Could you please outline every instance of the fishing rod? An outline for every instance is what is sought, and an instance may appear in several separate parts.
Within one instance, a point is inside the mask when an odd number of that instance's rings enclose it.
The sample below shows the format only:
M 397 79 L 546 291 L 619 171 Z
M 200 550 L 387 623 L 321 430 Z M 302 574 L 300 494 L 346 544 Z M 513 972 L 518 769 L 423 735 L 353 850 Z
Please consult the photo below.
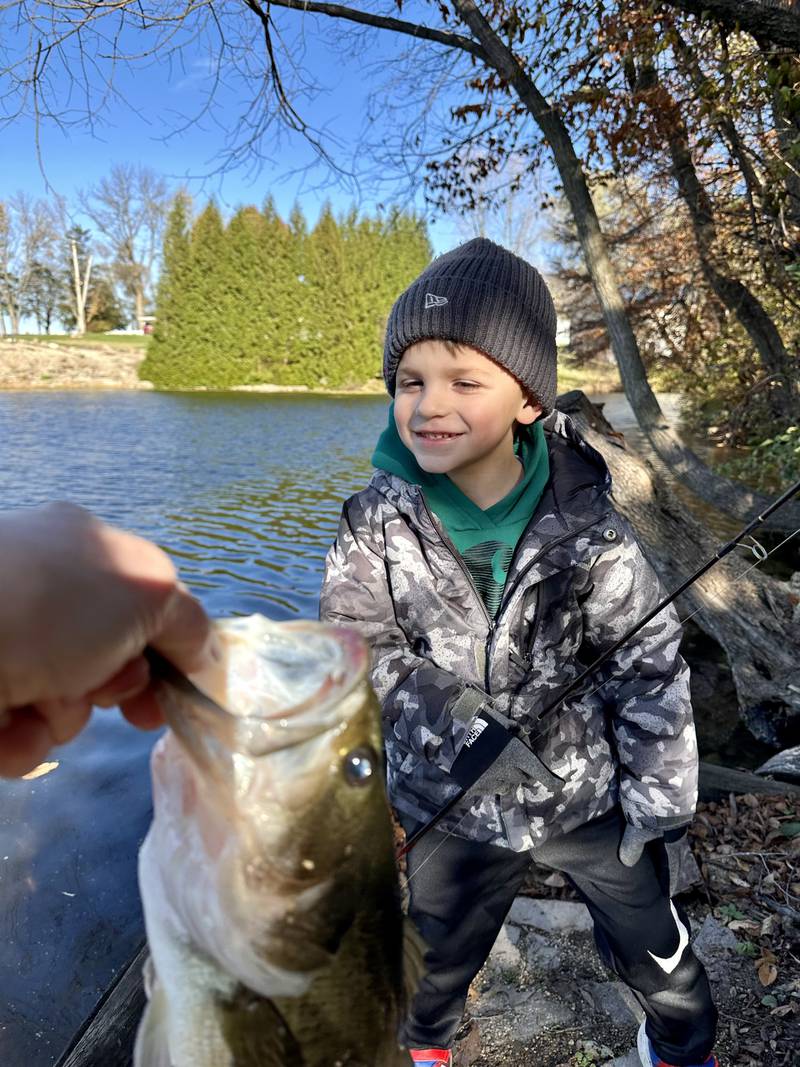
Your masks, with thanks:
M 466 774 L 459 777 L 460 791 L 424 825 L 411 836 L 399 851 L 398 855 L 401 859 L 460 802 L 474 786 L 478 780 L 499 758 L 510 741 L 515 738 L 532 751 L 532 747 L 507 729 L 489 713 L 479 714 L 475 717 L 479 724 L 471 728 L 456 760 L 465 755 Z M 800 479 L 791 486 L 761 514 L 748 523 L 735 537 L 717 549 L 713 556 L 675 590 L 660 602 L 571 682 L 560 695 L 537 715 L 535 721 L 537 725 L 560 706 L 593 673 L 644 626 L 729 553 L 756 528 L 800 491 Z M 760 561 L 767 557 L 756 553 Z

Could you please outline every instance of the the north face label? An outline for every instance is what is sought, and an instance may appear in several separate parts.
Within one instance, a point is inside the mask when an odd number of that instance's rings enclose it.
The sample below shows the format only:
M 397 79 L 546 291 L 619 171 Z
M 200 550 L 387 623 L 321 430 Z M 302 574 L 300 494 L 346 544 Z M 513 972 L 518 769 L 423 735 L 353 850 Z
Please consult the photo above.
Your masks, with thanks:
M 471 727 L 464 741 L 464 747 L 469 748 L 474 744 L 486 728 L 488 724 L 485 720 L 477 719 Z
M 439 296 L 432 293 L 425 293 L 425 309 L 447 305 L 449 301 L 446 297 Z

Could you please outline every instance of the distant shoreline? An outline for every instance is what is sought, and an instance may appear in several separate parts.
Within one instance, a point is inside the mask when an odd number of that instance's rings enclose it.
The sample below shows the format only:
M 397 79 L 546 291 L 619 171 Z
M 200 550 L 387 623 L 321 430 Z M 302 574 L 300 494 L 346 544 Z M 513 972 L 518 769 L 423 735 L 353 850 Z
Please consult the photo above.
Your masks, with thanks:
M 78 339 L 33 339 L 28 337 L 17 340 L 0 339 L 0 392 L 109 391 L 155 391 L 154 383 L 138 379 L 138 369 L 146 354 L 146 347 L 130 343 L 129 337 L 123 344 L 103 334 L 84 342 Z M 386 395 L 383 382 L 377 380 L 355 389 L 299 385 L 258 384 L 235 386 L 224 389 L 202 386 L 162 391 L 189 393 L 226 392 L 311 396 L 354 397 L 380 397 Z M 590 395 L 623 391 L 614 367 L 605 367 L 561 368 L 559 375 L 559 393 L 578 388 Z
M 105 391 L 155 391 L 154 383 L 138 379 L 138 368 L 146 355 L 146 348 L 104 339 L 101 335 L 84 345 L 77 338 L 66 343 L 55 340 L 0 340 L 0 392 Z M 385 396 L 384 383 L 376 381 L 374 385 L 356 389 L 314 387 L 303 385 L 280 385 L 267 383 L 237 386 L 224 389 L 202 386 L 164 391 L 193 393 L 200 392 L 234 392 L 338 396 Z

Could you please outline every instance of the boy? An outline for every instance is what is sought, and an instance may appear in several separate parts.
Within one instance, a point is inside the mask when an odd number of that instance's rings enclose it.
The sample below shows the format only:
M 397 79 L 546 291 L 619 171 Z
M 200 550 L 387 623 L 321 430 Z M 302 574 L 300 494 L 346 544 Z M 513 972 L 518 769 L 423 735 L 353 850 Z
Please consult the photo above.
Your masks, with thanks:
M 696 801 L 697 757 L 686 664 L 678 653 L 681 631 L 674 608 L 665 609 L 625 645 L 576 693 L 539 725 L 537 716 L 579 672 L 645 615 L 664 593 L 629 526 L 609 502 L 611 479 L 603 458 L 580 437 L 567 416 L 553 410 L 556 396 L 555 310 L 544 280 L 530 264 L 486 239 L 475 239 L 436 259 L 396 301 L 387 324 L 383 377 L 395 403 L 372 460 L 377 470 L 367 488 L 346 501 L 337 540 L 329 553 L 321 601 L 322 618 L 357 626 L 372 647 L 372 682 L 383 706 L 389 797 L 409 835 L 426 823 L 458 790 L 460 752 L 480 712 L 515 735 L 500 760 L 408 855 L 410 913 L 428 947 L 425 974 L 400 1037 L 418 1066 L 447 1067 L 470 983 L 488 955 L 532 859 L 567 873 L 591 911 L 600 955 L 634 991 L 646 1014 L 637 1042 L 643 1067 L 712 1067 L 716 1014 L 704 970 L 688 945 L 687 926 L 670 901 L 664 835 L 678 835 L 691 820 Z

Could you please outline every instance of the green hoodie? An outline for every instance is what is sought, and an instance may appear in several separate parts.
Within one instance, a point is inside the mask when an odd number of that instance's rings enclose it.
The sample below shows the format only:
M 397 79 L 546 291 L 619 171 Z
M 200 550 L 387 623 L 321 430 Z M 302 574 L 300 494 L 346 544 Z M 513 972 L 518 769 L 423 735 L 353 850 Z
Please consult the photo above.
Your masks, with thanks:
M 421 487 L 427 506 L 438 517 L 470 573 L 476 587 L 490 614 L 494 617 L 500 604 L 509 566 L 516 546 L 540 499 L 550 474 L 548 450 L 541 421 L 518 429 L 515 451 L 524 468 L 523 478 L 506 496 L 486 510 L 481 509 L 454 484 L 447 475 L 426 473 L 418 464 L 413 454 L 403 443 L 396 428 L 393 403 L 390 408 L 388 425 L 381 435 L 372 457 L 373 465 Z

